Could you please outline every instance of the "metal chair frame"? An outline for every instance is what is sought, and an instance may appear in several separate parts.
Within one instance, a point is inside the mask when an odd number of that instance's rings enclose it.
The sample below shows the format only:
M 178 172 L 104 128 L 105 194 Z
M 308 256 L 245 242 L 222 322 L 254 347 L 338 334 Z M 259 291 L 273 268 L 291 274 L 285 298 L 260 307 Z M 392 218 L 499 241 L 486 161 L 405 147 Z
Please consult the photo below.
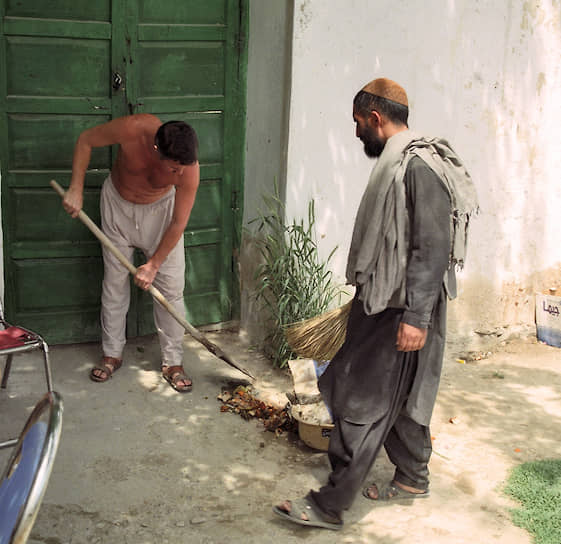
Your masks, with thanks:
M 6 329 L 14 326 L 27 334 L 29 338 L 24 345 L 4 348 L 0 348 L 0 355 L 6 355 L 7 357 L 0 386 L 2 389 L 6 389 L 12 363 L 13 355 L 27 352 L 39 349 L 43 352 L 44 367 L 47 385 L 47 391 L 51 392 L 53 390 L 49 356 L 49 347 L 43 338 L 38 334 L 23 327 L 13 325 L 5 320 L 1 300 L 0 303 L 0 337 Z
M 10 520 L 2 519 L 0 537 L 0 544 L 25 544 L 33 526 L 51 474 L 61 436 L 63 405 L 62 398 L 57 392 L 51 391 L 44 395 L 34 408 L 17 440 L 11 440 L 0 444 L 0 448 L 13 447 L 13 451 L 6 467 L 0 479 L 0 514 L 8 512 L 9 508 L 13 510 L 17 507 L 16 515 Z M 33 471 L 27 471 L 23 468 L 18 472 L 18 467 L 26 467 L 30 464 L 35 467 Z M 43 427 L 33 428 L 38 423 L 42 423 Z M 10 494 L 5 493 L 10 484 Z M 2 493 L 2 486 L 6 486 L 4 495 Z

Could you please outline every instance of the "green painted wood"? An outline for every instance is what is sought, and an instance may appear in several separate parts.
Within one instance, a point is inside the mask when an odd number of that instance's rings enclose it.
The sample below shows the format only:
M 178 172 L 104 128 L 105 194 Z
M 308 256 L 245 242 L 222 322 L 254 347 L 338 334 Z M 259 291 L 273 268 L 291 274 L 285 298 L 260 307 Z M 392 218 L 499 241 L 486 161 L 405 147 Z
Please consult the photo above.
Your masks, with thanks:
M 111 16 L 112 26 L 111 57 L 111 66 L 106 76 L 106 91 L 111 98 L 113 119 L 129 114 L 129 97 L 132 91 L 132 87 L 131 82 L 132 78 L 128 72 L 128 68 L 132 68 L 133 57 L 131 56 L 130 45 L 131 39 L 129 27 L 130 23 L 127 18 L 127 4 L 126 0 L 113 0 Z M 121 75 L 123 82 L 122 86 L 116 90 L 112 86 L 112 76 L 116 73 Z M 117 149 L 114 147 L 112 156 L 113 162 L 116 158 Z
M 167 23 L 203 25 L 206 24 L 225 24 L 227 0 L 206 0 L 202 2 L 199 0 L 183 0 L 179 2 L 163 2 L 160 0 L 139 0 L 138 5 L 138 14 L 140 23 Z
M 99 340 L 99 309 L 102 271 L 101 246 L 91 233 L 77 220 L 72 220 L 62 209 L 59 198 L 48 185 L 55 178 L 64 188 L 69 185 L 73 147 L 76 138 L 83 129 L 129 113 L 152 112 L 165 121 L 178 118 L 193 125 L 200 140 L 201 185 L 185 236 L 187 270 L 185 295 L 188 320 L 195 325 L 228 321 L 235 315 L 238 296 L 232 262 L 242 218 L 236 208 L 243 183 L 243 130 L 245 83 L 228 79 L 245 79 L 246 51 L 240 36 L 247 34 L 247 3 L 241 0 L 122 0 L 87 2 L 80 0 L 0 0 L 0 155 L 4 241 L 5 303 L 8 316 L 15 322 L 40 331 L 51 344 Z M 98 193 L 115 157 L 116 147 L 94 150 L 86 181 L 84 210 L 99 225 Z M 127 328 L 129 336 L 153 332 L 150 296 L 133 287 Z M 111 87 L 111 76 L 117 71 L 125 82 L 117 91 Z M 144 258 L 137 252 L 134 264 L 139 265 Z
M 220 249 L 219 244 L 207 245 L 209 246 L 201 245 L 189 248 L 186 252 L 186 266 L 190 273 L 187 277 L 186 290 L 187 294 L 209 293 L 218 291 L 222 274 L 220 270 L 218 258 Z
M 62 310 L 58 311 L 51 309 L 32 312 L 27 312 L 19 311 L 17 315 L 18 323 L 33 325 L 33 330 L 40 331 L 45 331 L 49 332 L 50 338 L 46 337 L 49 344 L 64 344 L 82 342 L 98 342 L 100 337 L 99 315 L 100 311 L 99 305 L 88 307 L 83 306 L 74 310 L 66 308 Z M 56 324 L 56 334 L 52 332 L 53 324 Z
M 84 257 L 101 256 L 101 248 L 99 243 L 96 241 L 83 241 L 79 243 L 55 243 L 25 242 L 13 242 L 11 250 L 11 255 L 14 260 L 33 259 L 55 259 L 69 257 Z
M 99 304 L 103 269 L 101 265 L 101 257 L 88 257 L 80 258 L 37 259 L 18 260 L 15 264 L 18 280 L 15 294 L 18 311 L 25 312 L 63 308 L 76 309 L 95 306 Z M 36 275 L 39 269 L 42 274 L 39 283 Z
M 66 168 L 71 169 L 73 148 L 77 137 L 84 130 L 92 126 L 105 122 L 110 118 L 106 116 L 76 115 L 26 114 L 9 114 L 7 120 L 8 142 L 8 169 L 12 171 L 22 169 L 34 169 L 39 166 L 44 169 L 59 168 Z M 100 148 L 92 150 L 90 168 L 111 168 L 111 153 L 109 148 Z
M 111 37 L 111 24 L 104 22 L 78 21 L 66 21 L 38 19 L 31 21 L 27 18 L 11 17 L 6 17 L 4 24 L 4 34 L 9 35 L 53 37 L 100 39 L 109 40 Z
M 10 262 L 7 246 L 9 238 L 5 231 L 6 217 L 6 210 L 9 205 L 9 201 L 4 181 L 6 177 L 8 158 L 7 112 L 6 111 L 7 98 L 6 57 L 6 48 L 4 30 L 4 23 L 6 11 L 5 0 L 0 0 L 0 173 L 2 185 L 0 192 L 2 214 L 3 238 L 3 261 L 5 273 L 4 274 L 4 306 L 5 314 L 9 317 L 10 305 L 13 299 L 9 294 L 12 286 L 11 278 L 12 276 L 11 271 L 8 267 Z
M 194 232 L 202 229 L 217 228 L 221 222 L 221 206 L 223 198 L 222 189 L 220 180 L 205 180 L 201 182 L 197 195 L 197 205 L 193 210 L 189 221 L 188 230 Z
M 224 44 L 220 42 L 144 42 L 138 48 L 139 61 L 138 76 L 139 96 L 156 96 L 160 97 L 190 95 L 224 95 Z
M 136 111 L 140 113 L 150 112 L 155 114 L 164 113 L 163 110 L 168 108 L 175 112 L 206 111 L 223 111 L 225 106 L 224 95 L 217 95 L 215 96 L 207 95 L 205 96 L 178 96 L 166 99 L 165 107 L 158 97 L 141 97 L 137 105 Z
M 224 112 L 224 184 L 231 197 L 230 203 L 223 202 L 223 216 L 225 223 L 224 230 L 225 234 L 224 247 L 232 247 L 234 252 L 230 254 L 224 252 L 222 256 L 222 266 L 231 266 L 232 275 L 230 279 L 236 286 L 240 283 L 237 274 L 238 267 L 235 263 L 235 248 L 239 248 L 241 243 L 241 228 L 243 216 L 243 168 L 239 166 L 245 162 L 245 144 L 246 88 L 249 21 L 249 0 L 228 3 L 227 14 L 229 25 L 227 49 L 229 53 L 226 60 L 226 106 Z M 222 305 L 229 306 L 237 318 L 240 305 L 238 289 L 233 290 L 229 296 L 226 286 L 221 285 Z
M 80 21 L 110 21 L 111 7 L 111 0 L 98 0 L 86 2 L 75 0 L 4 0 L 5 6 L 5 15 L 13 17 L 42 18 L 49 19 L 71 19 Z
M 41 113 L 48 112 L 52 114 L 75 114 L 110 113 L 112 109 L 112 103 L 110 98 L 93 96 L 89 97 L 34 97 L 8 96 L 6 102 L 6 111 L 10 113 L 24 112 L 29 113 Z
M 108 75 L 111 71 L 111 44 L 110 1 L 99 1 L 88 4 L 74 1 L 28 0 L 24 2 L 5 0 L 2 4 L 0 42 L 0 102 L 3 122 L 0 127 L 0 153 L 2 173 L 2 214 L 4 241 L 5 296 L 7 314 L 12 321 L 39 331 L 51 342 L 91 341 L 99 339 L 99 310 L 102 270 L 100 245 L 81 223 L 70 218 L 61 207 L 60 199 L 48 185 L 53 178 L 68 186 L 74 143 L 81 130 L 112 119 L 112 101 Z M 92 154 L 92 171 L 86 178 L 85 209 L 94 219 L 99 219 L 98 203 L 99 187 L 111 164 L 111 149 L 99 149 Z
M 78 244 L 82 242 L 92 242 L 95 238 L 83 224 L 72 219 L 61 207 L 60 198 L 55 192 L 46 188 L 11 188 L 10 200 L 12 204 L 14 212 L 11 216 L 11 221 L 8 225 L 11 230 L 13 243 L 34 243 L 45 244 L 49 242 L 71 244 Z M 86 188 L 84 192 L 84 211 L 95 223 L 100 224 L 99 201 L 99 191 L 94 189 Z M 53 220 L 49 228 L 45 228 L 45 216 Z
M 101 255 L 101 247 L 96 240 L 81 240 L 78 242 L 66 242 L 54 241 L 42 242 L 28 241 L 14 242 L 11 247 L 11 254 L 13 259 L 22 259 L 38 257 L 43 258 L 53 258 L 73 256 L 96 256 Z M 185 236 L 185 246 L 186 248 L 204 245 L 218 245 L 222 242 L 220 229 L 202 229 L 197 231 L 186 231 Z
M 208 163 L 200 165 L 200 176 L 201 180 L 211 180 L 223 177 L 223 166 L 220 164 L 214 164 Z
M 19 36 L 6 36 L 6 42 L 8 95 L 44 97 L 55 96 L 59 97 L 96 96 L 103 96 L 107 94 L 107 74 L 110 70 L 111 62 L 110 44 L 108 40 L 68 39 Z M 61 59 L 64 59 L 64 70 L 60 65 Z
M 49 183 L 52 178 L 56 179 L 62 186 L 66 187 L 70 184 L 71 173 L 69 169 L 44 169 L 28 170 L 20 169 L 16 171 L 7 172 L 3 180 L 4 186 L 11 187 L 35 187 L 50 188 Z M 101 188 L 103 182 L 109 173 L 109 168 L 101 169 L 89 172 L 85 180 L 85 186 Z
M 175 41 L 223 41 L 226 36 L 225 28 L 220 25 L 183 25 L 175 24 L 158 25 L 156 24 L 143 24 L 139 26 L 139 39 L 145 41 L 158 41 L 162 42 Z

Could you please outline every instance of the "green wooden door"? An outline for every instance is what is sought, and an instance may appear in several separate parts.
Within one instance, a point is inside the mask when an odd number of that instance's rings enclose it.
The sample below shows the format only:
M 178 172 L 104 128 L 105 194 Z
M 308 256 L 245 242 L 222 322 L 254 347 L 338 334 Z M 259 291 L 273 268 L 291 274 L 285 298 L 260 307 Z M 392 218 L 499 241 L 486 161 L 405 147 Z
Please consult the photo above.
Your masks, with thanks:
M 185 236 L 187 269 L 185 297 L 188 321 L 196 325 L 230 320 L 237 310 L 237 290 L 231 258 L 239 244 L 240 210 L 243 170 L 247 12 L 247 0 L 95 0 L 2 0 L 0 28 L 0 153 L 2 184 L 2 217 L 6 314 L 13 321 L 39 331 L 51 344 L 98 340 L 102 268 L 100 244 L 79 221 L 68 218 L 48 181 L 55 179 L 66 188 L 69 183 L 74 142 L 81 130 L 129 113 L 152 112 L 163 120 L 184 119 L 196 128 L 200 142 L 201 184 Z M 99 190 L 111 166 L 116 149 L 95 149 L 86 178 L 84 211 L 99 224 Z M 153 331 L 150 297 L 134 287 L 127 325 L 129 337 Z M 122 85 L 114 84 L 118 74 Z

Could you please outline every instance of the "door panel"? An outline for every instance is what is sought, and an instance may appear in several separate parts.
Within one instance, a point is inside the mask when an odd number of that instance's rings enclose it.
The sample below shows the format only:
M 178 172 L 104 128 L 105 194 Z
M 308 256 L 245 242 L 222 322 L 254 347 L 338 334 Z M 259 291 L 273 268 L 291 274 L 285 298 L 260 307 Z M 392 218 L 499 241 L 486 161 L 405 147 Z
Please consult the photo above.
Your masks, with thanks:
M 198 0 L 184 0 L 181 2 L 163 2 L 160 0 L 141 0 L 138 2 L 139 10 L 139 20 L 146 24 L 155 23 L 161 23 L 165 24 L 174 21 L 178 24 L 183 23 L 197 25 L 217 25 L 226 23 L 226 12 L 227 0 L 205 0 L 205 3 Z
M 18 272 L 18 288 L 16 292 L 16 304 L 24 311 L 38 310 L 47 311 L 57 307 L 80 306 L 92 306 L 96 304 L 100 291 L 99 287 L 102 277 L 101 258 L 87 258 L 29 259 L 18 261 L 16 265 Z M 37 265 L 41 265 L 42 276 L 40 281 L 41 289 L 39 296 L 31 298 L 28 293 L 36 292 L 37 279 L 36 275 Z M 84 285 L 90 285 L 92 289 L 84 289 Z M 67 273 L 70 268 L 75 273 Z
M 87 21 L 109 21 L 111 12 L 111 0 L 98 0 L 86 2 L 74 0 L 27 0 L 23 2 L 20 0 L 6 0 L 6 15 L 14 17 L 44 18 L 48 17 L 52 19 L 75 19 Z
M 6 314 L 14 321 L 40 331 L 50 343 L 77 342 L 98 340 L 102 264 L 100 244 L 79 221 L 71 219 L 63 210 L 58 196 L 48 185 L 53 178 L 66 188 L 70 180 L 73 146 L 81 131 L 127 113 L 150 112 L 164 120 L 179 119 L 190 123 L 198 133 L 200 145 L 201 183 L 193 212 L 185 233 L 187 317 L 195 325 L 230 320 L 236 310 L 237 291 L 232 270 L 232 252 L 239 242 L 240 215 L 237 206 L 242 185 L 244 123 L 246 0 L 122 0 L 87 2 L 83 0 L 0 0 L 0 122 L 0 154 L 2 185 Z M 84 211 L 99 225 L 99 191 L 115 157 L 116 149 L 94 149 L 85 181 Z M 129 336 L 152 332 L 151 298 L 133 287 L 127 326 Z M 116 90 L 111 85 L 114 72 L 119 73 L 124 83 Z M 135 264 L 143 263 L 143 256 L 136 255 Z
M 16 37 L 7 37 L 6 44 L 8 95 L 55 96 L 59 97 L 72 96 L 104 96 L 107 91 L 107 75 L 110 71 L 111 61 L 110 45 L 107 41 L 29 37 Z M 64 58 L 64 70 L 54 64 Z M 50 63 L 47 59 L 53 59 Z
M 72 149 L 79 134 L 84 130 L 110 119 L 108 116 L 75 115 L 71 116 L 56 114 L 10 114 L 8 118 L 9 152 L 11 171 L 18 170 L 36 170 L 39 156 L 42 169 L 71 169 L 72 163 Z M 111 148 L 98 148 L 92 150 L 90 169 L 109 168 L 111 164 Z
M 216 94 L 221 95 L 224 91 L 224 48 L 221 42 L 176 42 L 172 44 L 164 42 L 151 42 L 138 48 L 138 56 L 140 64 L 138 72 L 138 91 L 140 96 L 180 96 L 187 95 Z

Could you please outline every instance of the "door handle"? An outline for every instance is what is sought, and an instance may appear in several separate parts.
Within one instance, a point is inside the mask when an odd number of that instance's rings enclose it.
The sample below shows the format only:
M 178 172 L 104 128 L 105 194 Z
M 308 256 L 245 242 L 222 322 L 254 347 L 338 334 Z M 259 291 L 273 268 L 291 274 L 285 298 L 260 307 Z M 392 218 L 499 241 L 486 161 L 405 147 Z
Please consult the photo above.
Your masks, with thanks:
M 123 81 L 122 77 L 118 72 L 114 72 L 112 76 L 112 88 L 116 91 L 120 89 L 122 85 Z

